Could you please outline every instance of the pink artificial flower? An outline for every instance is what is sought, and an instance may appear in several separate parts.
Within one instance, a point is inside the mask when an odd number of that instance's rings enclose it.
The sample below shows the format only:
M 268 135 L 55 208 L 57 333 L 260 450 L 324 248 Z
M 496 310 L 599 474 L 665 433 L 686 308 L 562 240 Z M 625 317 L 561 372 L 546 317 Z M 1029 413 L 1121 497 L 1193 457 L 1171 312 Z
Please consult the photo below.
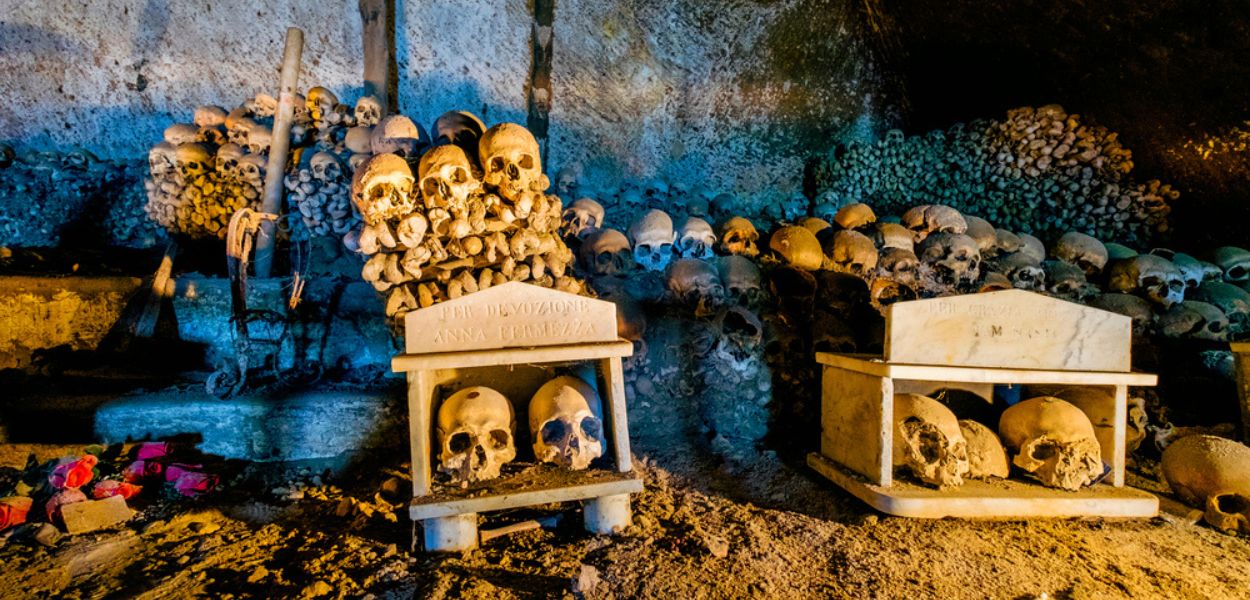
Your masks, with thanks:
M 174 463 L 165 468 L 165 480 L 168 482 L 173 482 L 179 479 L 184 474 L 190 472 L 198 472 L 202 469 L 202 465 L 196 465 L 180 463 Z
M 183 496 L 191 497 L 195 497 L 212 491 L 218 483 L 218 477 L 215 475 L 191 471 L 183 471 L 174 483 L 175 490 Z
M 162 473 L 163 467 L 160 463 L 148 460 L 136 460 L 125 468 L 122 473 L 123 479 L 129 483 L 137 483 L 149 478 L 158 476 Z
M 52 497 L 47 503 L 45 507 L 49 521 L 54 522 L 60 522 L 60 509 L 64 505 L 89 500 L 84 493 L 76 488 L 67 488 L 62 490 Z
M 49 478 L 51 485 L 58 489 L 76 489 L 88 483 L 94 475 L 93 470 L 98 463 L 98 457 L 88 454 L 74 460 L 70 460 L 57 465 Z
M 168 444 L 164 442 L 146 442 L 141 444 L 137 447 L 135 459 L 143 461 L 157 459 L 165 457 L 169 451 Z
M 0 498 L 0 531 L 13 526 L 19 525 L 26 522 L 27 515 L 33 503 L 31 498 L 23 496 L 11 496 L 13 497 Z
M 142 487 L 127 482 L 112 480 L 102 480 L 95 485 L 92 491 L 92 497 L 96 499 L 102 499 L 113 496 L 121 496 L 125 499 L 129 499 L 137 494 L 141 491 Z

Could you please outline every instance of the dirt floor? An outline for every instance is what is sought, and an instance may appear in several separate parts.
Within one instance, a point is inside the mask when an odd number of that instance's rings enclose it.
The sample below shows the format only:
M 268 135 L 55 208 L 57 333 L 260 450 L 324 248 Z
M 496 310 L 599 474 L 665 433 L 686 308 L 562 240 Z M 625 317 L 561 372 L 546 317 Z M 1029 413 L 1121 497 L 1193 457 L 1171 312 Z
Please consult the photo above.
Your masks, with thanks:
M 634 526 L 619 537 L 587 536 L 573 507 L 545 507 L 565 516 L 553 530 L 533 530 L 500 538 L 464 555 L 440 556 L 409 552 L 411 527 L 398 508 L 407 485 L 401 462 L 354 470 L 351 478 L 323 479 L 306 468 L 266 474 L 292 483 L 267 486 L 239 474 L 217 493 L 193 500 L 167 497 L 133 505 L 141 512 L 125 527 L 61 539 L 49 545 L 15 535 L 0 535 L 0 596 L 84 598 L 286 597 L 465 598 L 742 598 L 879 597 L 890 598 L 1102 598 L 1125 597 L 1212 598 L 1244 597 L 1250 587 L 1250 542 L 1168 515 L 1148 520 L 1044 520 L 1025 522 L 924 521 L 881 516 L 802 468 L 769 454 L 742 465 L 677 452 L 653 453 L 638 451 L 647 489 L 634 500 Z M 74 452 L 76 447 L 0 445 L 0 478 L 13 477 L 32 451 L 42 460 Z M 491 516 L 482 529 L 542 514 L 529 510 Z M 1143 488 L 1158 485 L 1135 476 Z

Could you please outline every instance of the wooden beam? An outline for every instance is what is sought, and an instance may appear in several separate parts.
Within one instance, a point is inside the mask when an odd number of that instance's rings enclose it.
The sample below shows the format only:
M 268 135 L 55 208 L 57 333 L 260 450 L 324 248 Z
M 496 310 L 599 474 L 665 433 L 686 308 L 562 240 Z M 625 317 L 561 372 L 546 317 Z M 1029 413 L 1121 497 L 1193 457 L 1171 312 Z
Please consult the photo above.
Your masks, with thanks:
M 277 110 L 275 114 L 262 199 L 261 212 L 280 216 L 285 190 L 284 182 L 285 170 L 290 142 L 290 132 L 294 113 L 303 44 L 303 31 L 291 26 L 287 31 L 280 80 Z M 276 223 L 272 220 L 264 220 L 261 224 L 256 243 L 255 273 L 258 278 L 268 278 L 271 274 Z
M 395 69 L 395 33 L 393 25 L 395 12 L 394 0 L 359 0 L 358 6 L 362 21 L 364 63 L 363 94 L 376 97 L 386 114 L 397 112 L 397 69 Z

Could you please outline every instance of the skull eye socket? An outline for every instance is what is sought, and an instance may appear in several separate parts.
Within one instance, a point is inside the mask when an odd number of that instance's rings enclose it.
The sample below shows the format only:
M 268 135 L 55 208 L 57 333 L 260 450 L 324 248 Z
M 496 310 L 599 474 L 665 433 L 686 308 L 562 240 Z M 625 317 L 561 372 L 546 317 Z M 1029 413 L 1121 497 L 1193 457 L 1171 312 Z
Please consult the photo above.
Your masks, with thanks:
M 1175 291 L 1182 291 L 1185 287 L 1185 281 L 1178 279 L 1176 280 L 1170 280 L 1167 285 L 1170 290 Z
M 428 196 L 438 195 L 439 187 L 438 182 L 433 178 L 427 178 L 422 181 L 422 192 Z
M 473 445 L 471 436 L 466 432 L 459 432 L 452 435 L 448 441 L 448 448 L 453 453 L 460 454 L 468 451 Z
M 489 440 L 493 448 L 497 450 L 503 449 L 509 446 L 510 435 L 508 431 L 501 429 L 496 429 L 489 432 Z
M 1033 459 L 1040 461 L 1045 461 L 1055 456 L 1058 452 L 1058 447 L 1056 444 L 1048 442 L 1043 442 L 1035 445 L 1030 454 Z
M 1237 265 L 1227 270 L 1226 275 L 1230 280 L 1239 280 L 1247 277 L 1247 270 L 1243 266 Z
M 666 243 L 659 246 L 658 251 L 662 254 L 667 254 L 672 252 L 672 243 Z
M 592 441 L 598 441 L 602 435 L 601 423 L 593 417 L 587 416 L 581 420 L 580 427 L 583 435 Z
M 1228 514 L 1242 513 L 1250 511 L 1250 499 L 1238 494 L 1225 494 L 1214 497 L 1216 507 L 1221 513 Z
M 467 172 L 462 168 L 457 168 L 452 171 L 450 179 L 453 183 L 457 184 L 461 184 L 465 183 L 468 179 Z
M 505 160 L 501 157 L 493 157 L 490 162 L 490 166 L 492 171 L 500 172 L 504 170 L 506 165 Z
M 558 419 L 554 419 L 544 424 L 540 431 L 540 437 L 543 442 L 550 445 L 565 439 L 570 433 L 569 427 L 562 421 Z
M 518 161 L 518 165 L 523 169 L 529 170 L 534 168 L 534 160 L 532 156 L 527 154 L 522 154 Z

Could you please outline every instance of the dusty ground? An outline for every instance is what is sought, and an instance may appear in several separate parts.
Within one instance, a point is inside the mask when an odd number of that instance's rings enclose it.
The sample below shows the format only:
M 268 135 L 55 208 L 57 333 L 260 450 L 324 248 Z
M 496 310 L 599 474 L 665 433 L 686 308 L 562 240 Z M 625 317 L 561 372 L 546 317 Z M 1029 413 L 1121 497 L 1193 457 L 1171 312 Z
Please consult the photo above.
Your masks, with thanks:
M 408 553 L 410 527 L 389 500 L 403 467 L 399 462 L 351 478 L 315 483 L 309 471 L 282 474 L 300 482 L 288 492 L 240 482 L 202 500 L 164 499 L 138 507 L 142 512 L 124 528 L 63 539 L 51 547 L 12 537 L 0 543 L 0 597 L 379 597 L 468 598 L 627 597 L 689 598 L 800 597 L 1086 598 L 1133 597 L 1207 598 L 1244 596 L 1250 584 L 1250 543 L 1166 516 L 1144 521 L 1050 521 L 1016 522 L 922 521 L 880 516 L 807 472 L 769 455 L 744 465 L 717 464 L 707 457 L 639 452 L 648 490 L 635 498 L 635 525 L 620 537 L 592 537 L 581 532 L 579 516 L 570 512 L 556 529 L 525 532 L 489 542 L 482 549 L 453 557 Z M 13 474 L 33 449 L 43 457 L 60 456 L 73 448 L 0 446 L 0 476 Z M 483 527 L 534 516 L 533 510 L 496 516 Z

